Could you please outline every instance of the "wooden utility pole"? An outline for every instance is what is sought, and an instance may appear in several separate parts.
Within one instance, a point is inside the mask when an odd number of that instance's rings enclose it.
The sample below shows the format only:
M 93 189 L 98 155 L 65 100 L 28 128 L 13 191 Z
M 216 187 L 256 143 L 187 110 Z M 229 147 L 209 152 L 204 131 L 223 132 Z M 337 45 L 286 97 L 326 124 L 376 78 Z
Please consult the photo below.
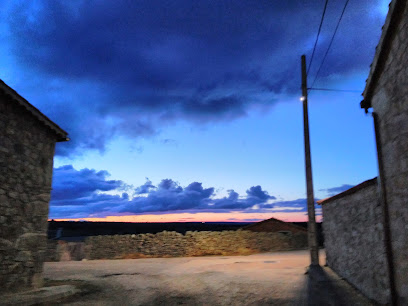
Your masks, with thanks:
M 307 198 L 308 220 L 308 241 L 311 257 L 311 266 L 319 265 L 319 253 L 318 247 L 316 230 L 315 211 L 315 206 L 313 186 L 312 172 L 311 159 L 310 148 L 309 129 L 308 114 L 307 83 L 306 56 L 302 54 L 301 60 L 302 82 L 302 96 L 303 106 L 304 128 L 305 161 L 306 176 Z

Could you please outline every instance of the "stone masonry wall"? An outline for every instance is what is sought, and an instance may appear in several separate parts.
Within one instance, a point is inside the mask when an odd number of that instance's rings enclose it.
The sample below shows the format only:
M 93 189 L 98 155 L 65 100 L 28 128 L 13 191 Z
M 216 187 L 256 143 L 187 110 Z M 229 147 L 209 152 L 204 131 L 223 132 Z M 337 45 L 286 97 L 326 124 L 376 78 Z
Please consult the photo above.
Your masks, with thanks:
M 194 232 L 188 232 L 184 235 L 176 232 L 162 232 L 155 234 L 121 235 L 107 236 L 94 236 L 86 239 L 85 252 L 86 259 L 136 258 L 145 256 L 154 257 L 204 256 L 207 255 L 230 255 L 249 254 L 270 251 L 277 251 L 307 248 L 307 235 L 303 233 L 288 235 L 278 233 L 256 232 L 239 230 L 237 231 L 207 232 L 208 231 Z
M 381 212 L 381 206 L 379 205 L 377 193 L 377 185 L 376 182 L 351 194 L 333 200 L 323 204 L 323 227 L 325 238 L 325 244 L 327 263 L 336 273 L 343 277 L 369 298 L 381 303 L 387 303 L 389 296 L 389 287 L 383 239 L 383 230 Z
M 395 30 L 395 35 L 392 41 L 388 57 L 375 89 L 372 101 L 373 110 L 379 115 L 381 140 L 383 155 L 387 200 L 389 207 L 391 230 L 391 236 L 394 260 L 396 287 L 400 305 L 408 305 L 408 3 L 404 8 L 399 26 Z
M 46 249 L 46 238 L 48 211 L 52 174 L 55 137 L 30 114 L 24 109 L 11 101 L 0 92 L 0 285 L 0 292 L 4 291 L 42 286 L 42 274 L 43 260 Z

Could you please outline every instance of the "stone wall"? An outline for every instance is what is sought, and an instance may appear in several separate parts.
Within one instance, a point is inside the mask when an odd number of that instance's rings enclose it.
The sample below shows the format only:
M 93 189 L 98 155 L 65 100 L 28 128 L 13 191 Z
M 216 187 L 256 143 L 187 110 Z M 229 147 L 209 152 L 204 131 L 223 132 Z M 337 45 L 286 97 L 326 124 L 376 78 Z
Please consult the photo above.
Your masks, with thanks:
M 17 288 L 21 289 L 42 286 L 42 264 L 46 249 L 46 238 L 48 211 L 53 165 L 54 149 L 56 138 L 48 129 L 22 107 L 12 101 L 0 91 L 0 285 L 0 292 Z
M 101 259 L 124 258 L 141 255 L 157 257 L 199 256 L 212 255 L 230 255 L 249 254 L 268 251 L 274 251 L 296 249 L 307 247 L 307 235 L 303 234 L 286 235 L 278 233 L 263 233 L 239 230 L 237 231 L 207 232 L 208 231 L 196 232 L 188 232 L 184 235 L 176 232 L 164 232 L 153 234 L 102 236 L 89 237 L 86 241 L 86 255 L 88 259 Z
M 406 4 L 397 28 L 393 30 L 394 35 L 386 62 L 377 83 L 372 100 L 373 110 L 378 114 L 380 123 L 380 135 L 383 153 L 386 191 L 389 208 L 391 228 L 391 236 L 394 260 L 396 288 L 402 306 L 408 304 L 408 178 L 408 54 L 408 5 Z
M 364 186 L 364 188 L 356 190 L 343 196 L 339 195 L 331 200 L 330 199 L 323 203 L 323 227 L 325 238 L 325 244 L 327 263 L 336 273 L 343 277 L 369 298 L 380 303 L 387 303 L 390 294 L 383 238 L 383 230 L 381 213 L 381 207 L 378 201 L 377 190 L 377 185 L 375 180 L 371 180 L 370 184 Z
M 261 252 L 300 249 L 307 247 L 307 236 L 304 232 L 291 235 L 287 235 L 279 233 L 255 232 L 239 230 L 233 231 L 212 232 L 208 231 L 194 232 L 188 232 L 184 235 L 176 232 L 168 232 L 166 231 L 155 234 L 121 235 L 107 236 L 95 236 L 87 238 L 83 250 L 83 256 L 88 259 L 111 259 L 128 258 L 151 257 L 170 257 L 193 256 L 220 255 L 246 255 Z M 74 245 L 79 243 L 66 243 L 66 246 L 61 246 L 63 243 L 50 242 L 48 259 L 57 261 L 70 257 L 74 260 L 82 259 L 75 255 Z M 67 251 L 71 255 L 62 255 Z

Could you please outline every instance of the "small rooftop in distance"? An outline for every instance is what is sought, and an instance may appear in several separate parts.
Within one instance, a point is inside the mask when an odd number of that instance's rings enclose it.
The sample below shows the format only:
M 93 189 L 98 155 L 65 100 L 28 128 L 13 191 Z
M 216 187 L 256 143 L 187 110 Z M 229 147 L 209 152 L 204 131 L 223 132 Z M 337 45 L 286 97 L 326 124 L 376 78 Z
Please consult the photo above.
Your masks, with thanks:
M 296 225 L 292 223 L 273 218 L 270 218 L 244 227 L 243 230 L 257 231 L 276 232 L 290 230 L 290 229 L 303 232 L 307 232 L 307 229 L 301 226 Z
M 22 106 L 38 120 L 51 130 L 57 135 L 57 142 L 61 142 L 69 140 L 67 131 L 65 131 L 43 114 L 35 107 L 31 104 L 24 98 L 18 94 L 15 90 L 8 86 L 4 81 L 0 80 L 0 91 L 12 100 Z
M 369 186 L 374 185 L 377 183 L 377 177 L 376 177 L 369 180 L 363 182 L 349 189 L 331 197 L 317 201 L 317 204 L 322 205 L 322 204 L 326 204 L 334 200 L 341 198 L 345 196 L 350 195 L 360 190 Z

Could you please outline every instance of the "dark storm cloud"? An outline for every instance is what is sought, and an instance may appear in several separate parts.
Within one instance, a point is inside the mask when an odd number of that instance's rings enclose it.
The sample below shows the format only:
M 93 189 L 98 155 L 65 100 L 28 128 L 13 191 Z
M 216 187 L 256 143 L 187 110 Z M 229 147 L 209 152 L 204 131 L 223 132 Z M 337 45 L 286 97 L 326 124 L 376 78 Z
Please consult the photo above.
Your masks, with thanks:
M 117 212 L 126 213 L 158 212 L 184 210 L 202 208 L 208 205 L 211 201 L 211 197 L 214 193 L 214 188 L 203 188 L 201 183 L 193 182 L 184 188 L 174 181 L 170 179 L 163 179 L 155 189 L 150 189 L 150 190 L 146 197 L 136 197 L 117 208 Z
M 276 199 L 275 197 L 268 195 L 268 193 L 267 192 L 262 190 L 261 186 L 258 185 L 258 186 L 251 187 L 250 189 L 246 191 L 248 200 L 249 199 L 253 199 L 253 201 L 258 202 L 261 200 L 261 201 L 265 202 L 270 199 Z
M 238 193 L 233 190 L 228 190 L 228 196 L 223 198 L 214 200 L 213 204 L 212 209 L 246 209 L 254 206 L 255 205 L 260 205 L 265 203 L 269 200 L 277 199 L 273 196 L 271 196 L 259 186 L 254 186 L 247 190 L 246 193 L 247 194 L 245 198 L 240 198 Z
M 21 83 L 22 91 L 42 110 L 70 133 L 72 141 L 57 146 L 57 154 L 67 155 L 89 149 L 104 150 L 106 142 L 116 135 L 132 137 L 156 135 L 159 126 L 180 119 L 203 123 L 216 120 L 229 120 L 244 116 L 256 105 L 273 105 L 277 100 L 276 94 L 298 95 L 299 82 L 299 55 L 311 52 L 324 1 L 272 1 L 268 0 L 246 1 L 153 1 L 63 1 L 45 0 L 36 2 L 20 1 L 12 4 L 9 13 L 10 48 L 19 68 L 35 85 L 30 88 Z M 345 74 L 363 69 L 367 70 L 378 38 L 372 32 L 379 34 L 382 21 L 373 11 L 377 1 L 362 0 L 350 3 L 337 37 L 322 73 L 323 77 L 333 74 Z M 330 1 L 316 59 L 321 58 L 341 10 L 344 1 Z
M 123 181 L 115 180 L 107 180 L 109 173 L 106 171 L 96 171 L 92 169 L 83 169 L 78 171 L 73 168 L 71 164 L 54 169 L 53 177 L 53 188 L 51 194 L 51 200 L 54 205 L 82 205 L 81 199 L 91 197 L 98 191 L 110 191 L 118 189 L 124 185 Z
M 148 178 L 146 178 L 146 183 L 136 188 L 135 191 L 136 194 L 145 194 L 149 193 L 150 190 L 156 188 Z
M 253 212 L 260 209 L 274 207 L 268 202 L 277 198 L 270 195 L 258 185 L 250 188 L 246 191 L 246 196 L 240 197 L 238 193 L 233 190 L 228 191 L 228 196 L 223 198 L 214 198 L 215 192 L 213 187 L 205 188 L 198 182 L 193 182 L 184 188 L 172 179 L 163 179 L 156 187 L 148 178 L 145 184 L 133 189 L 120 180 L 108 180 L 109 173 L 105 171 L 99 171 L 87 169 L 77 170 L 70 165 L 54 168 L 53 188 L 50 205 L 50 218 L 81 218 L 86 217 L 146 213 L 159 214 L 184 211 L 192 213 L 203 212 L 223 212 L 234 211 Z M 110 194 L 102 192 L 112 192 Z
M 321 191 L 326 192 L 329 197 L 330 195 L 330 197 L 347 190 L 355 186 L 356 185 L 343 184 L 343 185 L 336 187 L 328 188 L 326 189 L 322 189 L 318 190 Z

